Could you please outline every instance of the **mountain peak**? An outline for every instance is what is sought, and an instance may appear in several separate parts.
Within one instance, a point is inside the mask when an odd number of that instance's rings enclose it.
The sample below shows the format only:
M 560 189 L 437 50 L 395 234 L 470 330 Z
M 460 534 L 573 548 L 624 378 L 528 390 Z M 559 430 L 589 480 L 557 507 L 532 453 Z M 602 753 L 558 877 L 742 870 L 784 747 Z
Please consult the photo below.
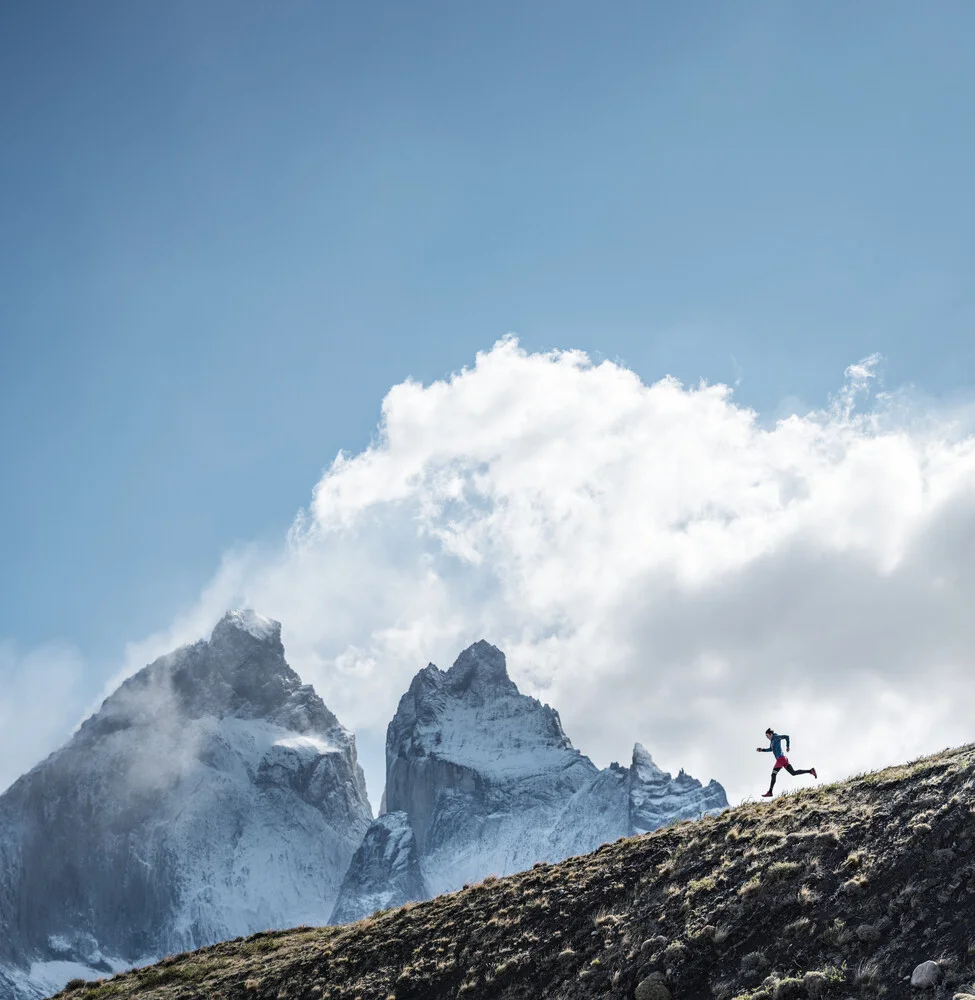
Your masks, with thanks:
M 281 623 L 261 615 L 249 608 L 228 610 L 214 628 L 211 634 L 211 643 L 216 643 L 244 635 L 274 647 L 281 645 Z
M 651 754 L 640 742 L 634 744 L 632 759 L 632 766 L 636 769 L 651 773 L 655 772 L 662 773 L 660 769 L 653 760 Z
M 214 626 L 209 641 L 202 640 L 165 654 L 127 679 L 105 702 L 100 710 L 82 725 L 78 735 L 89 739 L 137 723 L 151 725 L 163 706 L 168 706 L 169 717 L 174 721 L 200 718 L 204 716 L 263 719 L 300 732 L 319 732 L 344 743 L 350 738 L 310 685 L 305 685 L 285 659 L 280 623 L 248 609 L 230 610 Z
M 124 681 L 66 744 L 0 795 L 0 1000 L 24 1000 L 49 994 L 80 965 L 97 973 L 260 929 L 326 921 L 347 867 L 372 818 L 353 737 L 285 661 L 278 624 L 249 611 L 235 611 L 222 617 L 210 636 L 163 655 Z
M 517 694 L 517 687 L 510 679 L 507 672 L 505 655 L 501 650 L 484 640 L 479 640 L 463 651 L 446 674 L 446 686 L 451 693 L 460 694 L 471 691 L 499 690 Z

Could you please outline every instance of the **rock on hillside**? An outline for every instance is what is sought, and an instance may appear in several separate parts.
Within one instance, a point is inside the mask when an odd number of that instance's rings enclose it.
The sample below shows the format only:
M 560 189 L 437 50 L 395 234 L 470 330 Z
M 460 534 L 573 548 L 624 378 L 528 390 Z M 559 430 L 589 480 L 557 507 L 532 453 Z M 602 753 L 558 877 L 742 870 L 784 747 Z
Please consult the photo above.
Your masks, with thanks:
M 975 745 L 839 784 L 820 785 L 604 846 L 594 853 L 500 879 L 490 878 L 464 891 L 381 913 L 352 925 L 267 934 L 230 942 L 65 994 L 71 1000 L 100 1000 L 222 997 L 226 1000 L 410 1000 L 609 1000 L 667 1000 L 788 1000 L 792 998 L 942 998 L 975 993 L 972 941 L 975 936 Z M 925 960 L 937 962 L 936 988 L 912 990 L 910 976 Z
M 503 652 L 483 640 L 466 649 L 446 673 L 431 664 L 416 675 L 387 730 L 385 808 L 406 816 L 413 833 L 421 874 L 430 895 L 450 891 L 491 874 L 501 875 L 523 870 L 540 861 L 554 861 L 590 851 L 602 843 L 728 806 L 723 788 L 715 781 L 706 786 L 681 772 L 676 779 L 658 768 L 642 745 L 636 744 L 631 768 L 614 765 L 601 771 L 571 744 L 554 709 L 520 693 L 508 675 Z M 399 876 L 383 869 L 387 855 L 370 850 L 368 871 L 364 857 L 355 878 L 346 879 L 332 923 L 370 914 L 374 909 L 376 887 Z M 397 891 L 390 899 L 406 900 Z
M 226 614 L 209 638 L 163 656 L 124 682 L 80 728 L 69 743 L 20 779 L 0 799 L 0 998 L 49 992 L 62 984 L 77 966 L 104 972 L 253 931 L 327 920 L 345 871 L 371 819 L 362 772 L 357 763 L 353 737 L 285 662 L 279 624 L 245 610 Z

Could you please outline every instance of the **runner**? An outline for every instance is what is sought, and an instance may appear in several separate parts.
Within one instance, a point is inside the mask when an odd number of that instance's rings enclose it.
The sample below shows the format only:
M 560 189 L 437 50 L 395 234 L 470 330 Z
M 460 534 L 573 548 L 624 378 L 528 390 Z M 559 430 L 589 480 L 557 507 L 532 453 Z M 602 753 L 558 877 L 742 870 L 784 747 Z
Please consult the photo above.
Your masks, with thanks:
M 770 789 L 761 797 L 771 797 L 777 776 L 778 771 L 784 768 L 792 775 L 810 774 L 815 778 L 819 778 L 815 768 L 805 769 L 794 769 L 790 763 L 787 756 L 783 753 L 782 745 L 784 740 L 787 753 L 791 749 L 790 736 L 783 734 L 778 734 L 770 727 L 764 732 L 770 743 L 770 747 L 756 747 L 757 752 L 772 752 L 775 756 L 775 761 L 771 775 Z

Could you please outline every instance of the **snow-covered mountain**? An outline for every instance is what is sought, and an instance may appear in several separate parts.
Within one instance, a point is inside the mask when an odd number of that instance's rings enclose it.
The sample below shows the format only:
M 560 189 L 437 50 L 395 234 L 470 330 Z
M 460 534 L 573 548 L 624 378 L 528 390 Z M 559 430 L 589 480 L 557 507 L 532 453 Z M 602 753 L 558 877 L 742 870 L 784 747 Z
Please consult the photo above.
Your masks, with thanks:
M 279 624 L 247 611 L 227 613 L 209 638 L 165 655 L 124 682 L 62 748 L 17 781 L 0 799 L 0 999 L 48 994 L 74 975 L 91 975 L 270 927 L 325 923 L 332 911 L 341 882 L 372 818 L 352 736 L 285 661 Z
M 500 876 L 527 868 L 537 861 L 554 861 L 590 851 L 604 842 L 653 829 L 676 819 L 691 818 L 727 807 L 725 792 L 715 780 L 706 786 L 682 772 L 675 778 L 659 769 L 643 746 L 636 744 L 630 768 L 614 764 L 602 771 L 570 744 L 555 710 L 520 692 L 508 676 L 503 652 L 483 640 L 466 649 L 446 673 L 431 664 L 417 674 L 388 728 L 386 750 L 387 779 L 382 811 L 389 813 L 375 821 L 342 889 L 332 922 L 342 922 L 409 899 L 392 887 L 380 902 L 376 886 L 394 886 L 398 858 L 415 851 L 423 884 L 430 895 L 453 890 L 492 873 Z M 385 825 L 397 831 L 398 852 L 365 845 L 391 841 Z
M 24 1000 L 52 993 L 74 976 L 90 977 L 269 927 L 344 922 L 380 909 L 451 890 L 495 872 L 500 875 L 591 850 L 601 843 L 728 805 L 721 785 L 663 773 L 638 744 L 630 767 L 598 768 L 570 744 L 555 710 L 519 693 L 507 674 L 503 653 L 484 641 L 469 647 L 446 673 L 431 665 L 417 674 L 387 730 L 387 779 L 382 816 L 373 823 L 353 737 L 285 661 L 279 625 L 248 610 L 225 614 L 209 637 L 160 658 L 123 683 L 66 744 L 0 795 L 0 1000 Z
M 430 896 L 421 873 L 415 838 L 407 814 L 400 812 L 391 812 L 381 816 L 371 824 L 347 871 L 331 921 L 335 923 L 350 922 L 365 914 L 402 905 L 407 902 L 426 899 Z

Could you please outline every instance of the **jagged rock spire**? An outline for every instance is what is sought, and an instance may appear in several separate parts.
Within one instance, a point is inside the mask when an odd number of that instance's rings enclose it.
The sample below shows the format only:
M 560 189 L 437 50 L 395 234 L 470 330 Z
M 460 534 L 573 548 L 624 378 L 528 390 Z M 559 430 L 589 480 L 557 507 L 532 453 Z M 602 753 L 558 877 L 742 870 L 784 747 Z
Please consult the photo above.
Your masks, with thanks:
M 517 687 L 508 676 L 505 657 L 502 651 L 484 640 L 480 640 L 463 651 L 446 674 L 446 686 L 454 695 L 473 694 L 483 698 L 499 693 L 517 694 Z
M 509 873 L 542 860 L 555 860 L 592 849 L 607 840 L 654 828 L 668 821 L 727 805 L 719 785 L 702 790 L 699 782 L 683 773 L 674 779 L 658 767 L 641 743 L 634 746 L 631 766 L 600 770 L 571 744 L 554 709 L 520 693 L 508 675 L 503 652 L 483 639 L 464 650 L 446 673 L 432 664 L 418 671 L 387 730 L 387 773 L 384 808 L 404 813 L 409 818 L 426 884 L 431 892 L 447 891 L 489 873 Z

